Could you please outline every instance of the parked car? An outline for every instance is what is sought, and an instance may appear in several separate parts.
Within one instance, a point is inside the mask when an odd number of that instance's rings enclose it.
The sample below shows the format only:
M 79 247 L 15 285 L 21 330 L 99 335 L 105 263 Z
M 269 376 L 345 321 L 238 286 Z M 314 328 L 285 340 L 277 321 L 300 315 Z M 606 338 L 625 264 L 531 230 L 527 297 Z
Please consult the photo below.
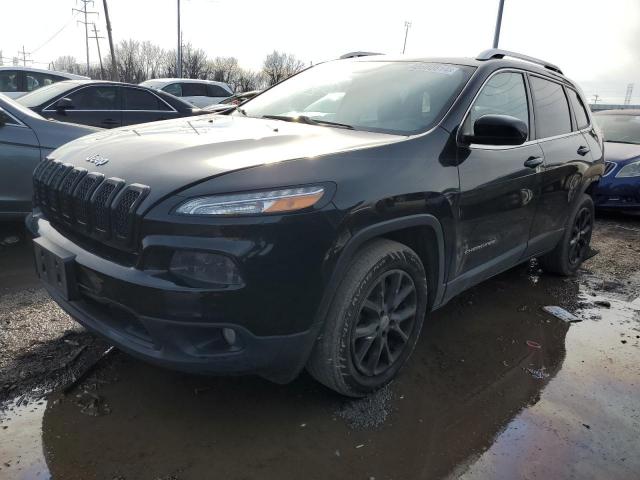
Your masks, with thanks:
M 125 83 L 104 81 L 73 80 L 60 82 L 18 98 L 18 102 L 45 117 L 65 122 L 77 123 L 107 128 L 111 128 L 196 115 L 206 113 L 184 101 L 164 92 Z
M 229 97 L 233 94 L 232 90 L 226 83 L 214 81 L 194 79 L 166 78 L 148 80 L 139 84 L 143 86 L 160 90 L 181 98 L 194 105 L 201 108 L 211 105 L 216 104 Z
M 249 91 L 235 94 L 223 100 L 219 103 L 205 107 L 202 109 L 208 113 L 221 113 L 233 110 L 233 109 L 249 100 L 257 95 L 262 92 L 259 90 Z
M 206 373 L 256 373 L 277 382 L 291 381 L 305 366 L 318 381 L 345 395 L 362 396 L 392 381 L 413 350 L 425 316 L 467 288 L 536 256 L 547 271 L 571 276 L 588 254 L 594 215 L 591 190 L 604 171 L 601 140 L 579 88 L 550 63 L 503 50 L 488 50 L 474 59 L 412 59 L 377 56 L 333 61 L 314 66 L 264 92 L 230 114 L 144 125 L 134 131 L 118 130 L 105 137 L 79 139 L 55 151 L 35 172 L 36 206 L 27 224 L 34 235 L 37 270 L 51 296 L 76 320 L 128 353 L 169 368 Z M 341 97 L 340 109 L 306 115 L 300 113 L 331 92 Z
M 634 210 L 640 209 L 640 110 L 626 109 L 602 111 L 594 114 L 594 119 L 603 132 L 605 144 L 605 172 L 594 193 L 595 206 L 599 209 Z
M 57 82 L 72 79 L 89 79 L 89 77 L 62 72 L 26 67 L 13 66 L 9 67 L 0 66 L 0 93 L 12 98 L 17 98 L 39 88 L 50 85 Z
M 79 137 L 101 130 L 96 128 L 80 125 L 66 124 L 45 119 L 6 96 L 0 93 L 0 220 L 11 220 L 24 217 L 32 210 L 32 174 L 39 162 L 55 149 L 64 144 Z

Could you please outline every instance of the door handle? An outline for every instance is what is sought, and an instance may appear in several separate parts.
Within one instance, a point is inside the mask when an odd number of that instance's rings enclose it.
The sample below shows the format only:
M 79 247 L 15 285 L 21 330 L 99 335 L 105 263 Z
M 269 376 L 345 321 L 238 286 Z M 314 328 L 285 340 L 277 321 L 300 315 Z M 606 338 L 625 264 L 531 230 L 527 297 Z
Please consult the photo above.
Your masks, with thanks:
M 584 156 L 591 151 L 590 150 L 588 147 L 584 146 L 580 146 L 577 150 L 577 153 L 582 156 Z
M 539 156 L 531 156 L 524 162 L 524 166 L 531 168 L 535 168 L 542 164 L 544 162 L 544 158 Z

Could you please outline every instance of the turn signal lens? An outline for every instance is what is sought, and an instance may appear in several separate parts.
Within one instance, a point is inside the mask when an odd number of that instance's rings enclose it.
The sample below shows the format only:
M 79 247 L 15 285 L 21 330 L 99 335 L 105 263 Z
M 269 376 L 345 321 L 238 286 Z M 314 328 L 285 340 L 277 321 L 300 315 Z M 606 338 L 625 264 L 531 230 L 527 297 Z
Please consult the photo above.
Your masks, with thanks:
M 324 194 L 324 188 L 320 186 L 310 186 L 297 188 L 260 192 L 254 192 L 239 194 L 210 196 L 194 198 L 183 203 L 176 209 L 175 213 L 183 215 L 218 215 L 222 216 L 245 215 L 252 215 L 266 213 L 279 213 L 296 211 L 310 207 L 317 203 Z

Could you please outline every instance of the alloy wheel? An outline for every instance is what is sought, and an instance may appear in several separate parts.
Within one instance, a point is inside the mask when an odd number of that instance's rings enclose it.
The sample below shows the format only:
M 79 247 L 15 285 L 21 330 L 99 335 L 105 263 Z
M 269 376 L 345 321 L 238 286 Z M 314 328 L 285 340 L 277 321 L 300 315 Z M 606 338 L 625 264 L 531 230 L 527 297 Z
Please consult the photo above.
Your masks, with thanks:
M 353 363 L 360 373 L 370 377 L 382 374 L 390 368 L 402 355 L 408 344 L 416 322 L 417 302 L 418 297 L 413 279 L 408 273 L 402 270 L 396 269 L 384 273 L 373 286 L 368 293 L 361 307 L 357 321 L 352 331 L 351 338 Z
M 584 259 L 587 253 L 591 236 L 593 224 L 592 212 L 586 207 L 580 210 L 576 216 L 570 237 L 568 254 L 569 256 L 569 261 L 573 266 Z

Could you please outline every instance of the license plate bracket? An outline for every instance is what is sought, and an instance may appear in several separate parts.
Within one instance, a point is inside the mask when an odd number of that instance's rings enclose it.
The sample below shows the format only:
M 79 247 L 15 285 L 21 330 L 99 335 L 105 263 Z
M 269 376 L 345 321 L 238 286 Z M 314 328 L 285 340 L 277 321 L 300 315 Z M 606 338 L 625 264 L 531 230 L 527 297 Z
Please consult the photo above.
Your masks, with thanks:
M 75 276 L 75 255 L 52 243 L 42 238 L 37 238 L 33 240 L 36 269 L 38 275 L 41 280 L 63 296 L 64 300 L 73 300 L 78 297 L 76 277 Z

